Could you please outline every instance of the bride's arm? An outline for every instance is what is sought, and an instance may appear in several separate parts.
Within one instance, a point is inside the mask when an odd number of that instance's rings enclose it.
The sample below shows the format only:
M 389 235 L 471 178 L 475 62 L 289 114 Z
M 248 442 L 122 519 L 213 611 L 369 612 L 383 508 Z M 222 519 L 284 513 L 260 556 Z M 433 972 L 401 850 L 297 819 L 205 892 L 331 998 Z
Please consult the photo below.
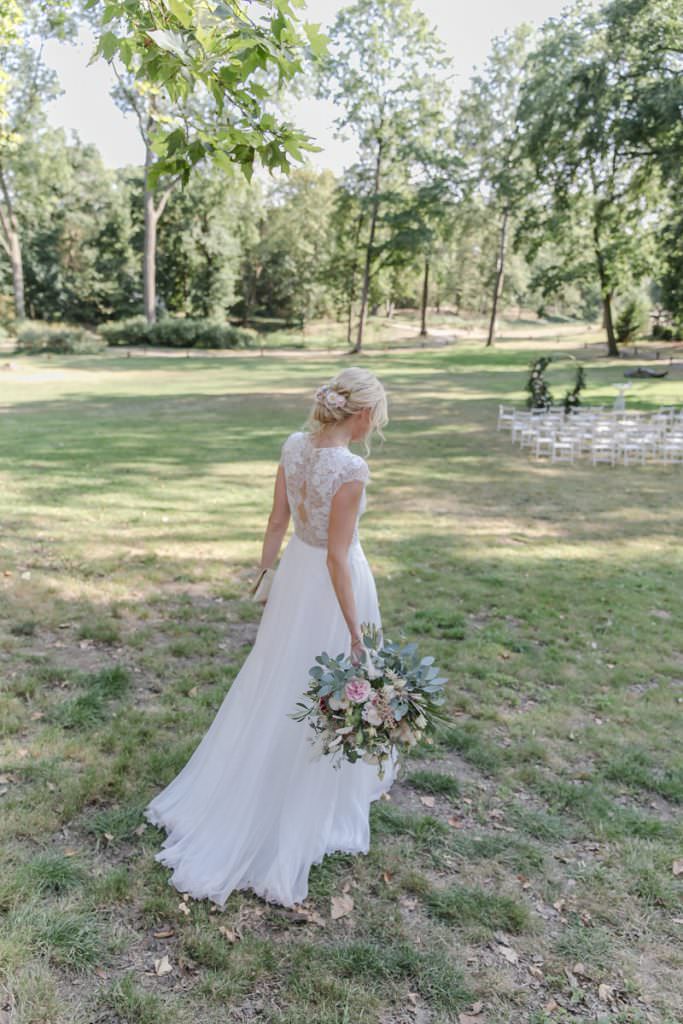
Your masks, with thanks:
M 290 518 L 290 509 L 286 491 L 284 471 L 280 465 L 276 476 L 272 507 L 269 517 L 263 543 L 260 565 L 261 569 L 270 568 L 274 565 L 288 527 Z
M 348 552 L 356 524 L 363 488 L 362 481 L 350 481 L 339 487 L 332 500 L 328 527 L 327 565 L 335 592 L 343 615 L 351 635 L 352 653 L 358 653 L 363 647 L 348 561 Z

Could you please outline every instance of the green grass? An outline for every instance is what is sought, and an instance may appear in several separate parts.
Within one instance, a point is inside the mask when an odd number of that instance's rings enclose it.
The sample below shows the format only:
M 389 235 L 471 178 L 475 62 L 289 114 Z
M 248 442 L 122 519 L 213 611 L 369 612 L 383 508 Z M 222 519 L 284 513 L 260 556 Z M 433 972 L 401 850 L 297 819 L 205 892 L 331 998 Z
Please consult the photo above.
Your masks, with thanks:
M 430 913 L 440 920 L 457 927 L 465 927 L 469 925 L 479 925 L 490 931 L 498 929 L 514 933 L 522 932 L 529 926 L 529 910 L 519 901 L 507 896 L 457 885 L 444 889 L 429 889 L 424 895 L 424 902 Z
M 528 362 L 543 350 L 570 351 L 587 365 L 587 402 L 610 403 L 625 364 L 597 357 L 596 334 L 576 325 L 505 322 L 501 344 L 487 351 L 476 338 L 481 325 L 443 316 L 434 331 L 471 333 L 471 339 L 415 350 L 415 320 L 373 321 L 367 352 L 358 358 L 387 382 L 392 417 L 385 445 L 375 444 L 362 540 L 377 581 L 387 636 L 415 638 L 448 674 L 448 725 L 405 757 L 393 799 L 372 805 L 372 847 L 367 857 L 333 856 L 311 871 L 310 900 L 325 926 L 294 921 L 246 894 L 234 894 L 221 914 L 192 901 L 187 916 L 155 855 L 162 837 L 141 818 L 145 803 L 184 766 L 250 649 L 260 611 L 245 598 L 246 581 L 258 558 L 281 441 L 303 422 L 314 387 L 348 360 L 335 350 L 340 331 L 327 323 L 271 335 L 260 352 L 220 355 L 14 358 L 3 379 L 0 458 L 0 836 L 0 989 L 27 1024 L 104 1019 L 123 1022 L 228 1021 L 249 1014 L 274 1024 L 383 1024 L 411 1013 L 434 1024 L 451 1024 L 471 1001 L 484 1000 L 483 1020 L 534 1024 L 601 1012 L 606 1024 L 649 1018 L 669 1023 L 683 1018 L 675 919 L 682 915 L 682 884 L 671 868 L 681 854 L 683 631 L 678 612 L 683 584 L 683 474 L 679 467 L 551 467 L 526 458 L 494 427 L 498 402 L 523 402 Z M 683 403 L 683 378 L 675 366 L 665 380 L 634 382 L 628 404 L 643 408 Z M 594 972 L 582 1007 L 573 1006 L 565 972 L 581 961 Z M 355 901 L 352 915 L 332 923 L 329 899 L 346 888 Z M 491 951 L 500 931 L 514 937 L 518 967 Z M 597 1006 L 600 980 L 619 988 L 619 1007 Z M 152 962 L 167 952 L 175 971 L 158 979 Z M 557 394 L 573 375 L 569 364 L 552 371 Z M 526 968 L 541 956 L 544 980 L 532 985 Z M 219 927 L 240 928 L 240 941 L 228 944 Z M 544 1010 L 556 996 L 566 1010 Z
M 415 788 L 428 794 L 438 794 L 456 798 L 460 795 L 460 785 L 455 777 L 438 772 L 423 769 L 413 771 L 408 774 L 405 781 Z

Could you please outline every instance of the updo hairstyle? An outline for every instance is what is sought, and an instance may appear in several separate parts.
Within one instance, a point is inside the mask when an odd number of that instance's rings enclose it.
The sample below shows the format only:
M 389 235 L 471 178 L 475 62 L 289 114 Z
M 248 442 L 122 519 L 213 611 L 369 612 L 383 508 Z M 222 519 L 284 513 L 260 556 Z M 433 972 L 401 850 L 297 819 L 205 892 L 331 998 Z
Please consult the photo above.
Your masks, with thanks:
M 371 429 L 368 438 L 375 432 L 383 439 L 382 427 L 388 423 L 387 400 L 384 388 L 376 376 L 368 370 L 357 367 L 350 367 L 343 370 L 316 390 L 314 403 L 305 426 L 310 433 L 316 434 L 325 427 L 342 422 L 354 414 L 366 408 L 371 408 Z

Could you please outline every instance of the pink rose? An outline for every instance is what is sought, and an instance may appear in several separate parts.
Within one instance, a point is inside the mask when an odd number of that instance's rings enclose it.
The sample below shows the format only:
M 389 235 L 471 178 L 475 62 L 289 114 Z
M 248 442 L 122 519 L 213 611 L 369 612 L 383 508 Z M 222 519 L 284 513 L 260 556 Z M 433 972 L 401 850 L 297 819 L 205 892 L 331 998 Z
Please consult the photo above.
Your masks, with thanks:
M 372 692 L 372 688 L 367 680 L 357 677 L 352 677 L 347 683 L 345 689 L 346 695 L 350 701 L 357 704 L 364 703 L 370 696 Z

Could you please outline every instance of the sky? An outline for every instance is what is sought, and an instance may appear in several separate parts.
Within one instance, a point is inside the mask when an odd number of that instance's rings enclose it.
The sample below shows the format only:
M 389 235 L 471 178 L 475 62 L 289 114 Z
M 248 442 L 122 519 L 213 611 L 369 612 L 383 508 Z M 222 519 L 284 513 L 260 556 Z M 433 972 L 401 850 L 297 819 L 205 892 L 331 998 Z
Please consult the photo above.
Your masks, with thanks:
M 97 146 L 106 165 L 112 167 L 142 163 L 143 153 L 135 119 L 125 116 L 116 108 L 109 94 L 114 74 L 103 60 L 87 68 L 93 48 L 93 35 L 84 29 L 76 45 L 48 42 L 44 52 L 46 62 L 57 71 L 64 94 L 48 106 L 48 117 L 51 124 L 76 131 L 83 141 Z M 417 0 L 416 4 L 433 24 L 454 61 L 457 86 L 465 87 L 474 69 L 483 67 L 492 38 L 525 21 L 538 25 L 550 17 L 557 16 L 567 4 L 567 0 Z M 298 127 L 314 137 L 323 150 L 312 157 L 314 163 L 339 173 L 354 160 L 353 144 L 334 138 L 335 109 L 330 102 L 304 99 L 293 103 L 290 115 Z M 328 27 L 346 0 L 308 0 L 304 19 Z

